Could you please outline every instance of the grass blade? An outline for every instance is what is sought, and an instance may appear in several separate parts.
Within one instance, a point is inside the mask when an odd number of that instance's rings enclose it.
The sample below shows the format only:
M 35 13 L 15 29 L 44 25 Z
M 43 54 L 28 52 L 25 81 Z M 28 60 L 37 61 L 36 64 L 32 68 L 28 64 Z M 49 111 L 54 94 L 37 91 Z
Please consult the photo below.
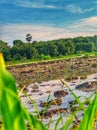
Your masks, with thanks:
M 93 101 L 92 102 L 87 109 L 82 120 L 79 130 L 93 130 L 94 128 L 94 123 L 95 117 L 97 113 L 97 94 L 96 94 Z
M 55 126 L 54 130 L 57 130 L 58 126 L 58 125 L 62 119 L 62 116 L 60 116 L 55 125 Z
M 22 110 L 22 108 L 19 101 L 17 93 L 16 86 L 14 79 L 8 72 L 5 67 L 3 57 L 1 53 L 0 54 L 0 88 L 1 86 L 0 91 L 0 99 L 1 111 L 2 119 L 4 123 L 3 127 L 5 127 L 2 129 L 7 130 L 26 130 L 26 124 L 25 126 L 24 116 Z
M 63 84 L 67 87 L 72 94 L 79 105 L 81 109 L 85 111 L 85 107 L 84 106 L 78 97 L 70 88 L 67 84 L 66 82 L 61 79 L 60 79 Z

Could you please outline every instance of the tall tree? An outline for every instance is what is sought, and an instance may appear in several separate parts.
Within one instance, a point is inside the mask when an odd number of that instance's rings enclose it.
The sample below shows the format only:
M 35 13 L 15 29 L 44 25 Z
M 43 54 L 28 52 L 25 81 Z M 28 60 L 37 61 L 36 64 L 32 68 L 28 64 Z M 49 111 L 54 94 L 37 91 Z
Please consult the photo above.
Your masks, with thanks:
M 26 40 L 30 43 L 32 39 L 32 35 L 31 34 L 27 34 L 26 36 Z

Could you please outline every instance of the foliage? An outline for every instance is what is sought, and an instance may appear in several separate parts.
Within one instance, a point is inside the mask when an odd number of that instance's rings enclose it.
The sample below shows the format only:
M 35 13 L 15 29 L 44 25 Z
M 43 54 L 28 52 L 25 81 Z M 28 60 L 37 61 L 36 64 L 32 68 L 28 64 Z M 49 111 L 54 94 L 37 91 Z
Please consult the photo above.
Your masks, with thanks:
M 97 94 L 96 94 L 92 102 L 89 106 L 87 110 L 86 111 L 81 123 L 79 130 L 93 130 L 94 129 L 94 125 L 95 119 L 97 115 L 96 116 L 97 112 Z
M 24 117 L 21 105 L 20 106 L 19 100 L 17 94 L 17 92 L 15 82 L 13 78 L 7 71 L 5 68 L 4 63 L 2 56 L 2 54 L 0 54 L 0 89 L 1 87 L 0 92 L 0 96 L 1 112 L 4 123 L 4 130 L 26 130 L 25 122 L 24 121 Z M 21 123 L 22 121 L 22 125 Z
M 14 40 L 13 42 L 13 46 L 9 46 L 8 43 L 5 42 L 0 40 L 0 52 L 2 52 L 4 56 L 6 62 L 7 61 L 11 61 L 25 59 L 40 59 L 41 56 L 45 57 L 44 59 L 46 58 L 45 56 L 55 57 L 66 56 L 74 54 L 80 54 L 88 52 L 92 52 L 97 51 L 97 36 L 92 36 L 94 37 L 80 37 L 63 39 L 48 41 L 44 41 L 46 42 L 40 41 L 41 42 L 34 41 L 31 43 L 24 43 L 23 41 L 19 40 Z
M 46 128 L 40 123 L 42 122 L 39 122 L 37 118 L 32 115 L 27 111 L 25 107 L 22 106 L 18 97 L 16 86 L 16 84 L 13 78 L 5 68 L 4 60 L 3 59 L 2 54 L 0 54 L 0 103 L 1 107 L 0 105 L 2 119 L 4 123 L 3 122 L 2 128 L 3 126 L 3 130 L 26 130 L 27 128 L 27 120 L 29 123 L 29 125 L 32 130 L 36 129 L 41 130 L 46 130 Z

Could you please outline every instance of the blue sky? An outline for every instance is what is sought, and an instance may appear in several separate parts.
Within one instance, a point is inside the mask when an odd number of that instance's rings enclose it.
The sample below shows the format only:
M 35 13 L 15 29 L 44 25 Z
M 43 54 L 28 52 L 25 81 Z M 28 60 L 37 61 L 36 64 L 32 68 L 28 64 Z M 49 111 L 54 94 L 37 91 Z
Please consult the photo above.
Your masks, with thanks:
M 11 44 L 13 40 L 18 39 L 25 41 L 25 37 L 27 33 L 31 33 L 33 37 L 33 40 L 41 41 L 42 40 L 49 40 L 63 38 L 81 36 L 87 36 L 96 35 L 97 33 L 97 0 L 0 0 L 0 13 L 1 11 L 0 20 L 0 39 L 1 39 Z

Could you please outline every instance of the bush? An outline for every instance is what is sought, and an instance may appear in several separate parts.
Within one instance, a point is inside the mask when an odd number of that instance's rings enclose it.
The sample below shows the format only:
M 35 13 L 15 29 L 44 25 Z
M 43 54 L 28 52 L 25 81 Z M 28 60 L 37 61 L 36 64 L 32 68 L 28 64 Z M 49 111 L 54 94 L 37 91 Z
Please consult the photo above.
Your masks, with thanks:
M 51 57 L 52 56 L 48 55 L 41 54 L 40 57 L 40 59 L 45 60 L 51 59 Z

